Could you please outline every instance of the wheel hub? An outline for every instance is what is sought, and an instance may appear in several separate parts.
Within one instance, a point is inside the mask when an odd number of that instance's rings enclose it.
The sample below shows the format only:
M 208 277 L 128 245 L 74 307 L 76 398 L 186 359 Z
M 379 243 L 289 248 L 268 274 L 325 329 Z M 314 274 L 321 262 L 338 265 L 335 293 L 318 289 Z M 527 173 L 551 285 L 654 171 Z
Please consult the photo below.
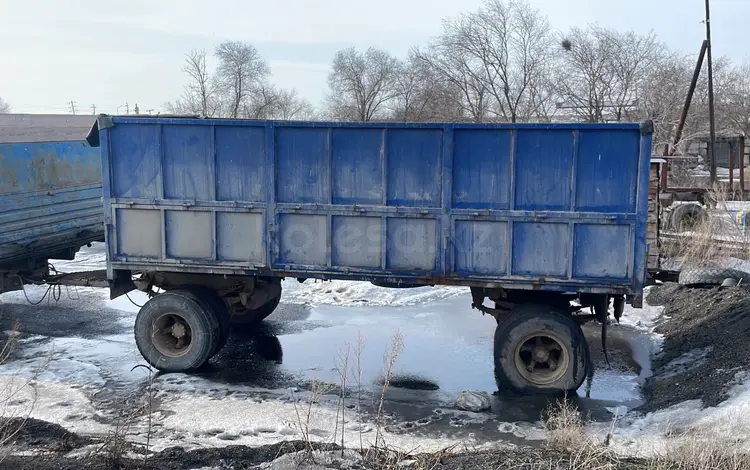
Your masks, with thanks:
M 177 313 L 169 313 L 158 317 L 153 323 L 152 328 L 153 345 L 162 355 L 173 357 L 178 357 L 184 355 L 191 349 L 192 343 L 192 331 L 190 326 L 184 317 Z
M 180 322 L 179 323 L 175 323 L 172 327 L 171 332 L 172 336 L 173 336 L 177 339 L 183 338 L 186 334 L 187 330 L 186 325 Z
M 518 373 L 526 380 L 535 386 L 551 384 L 561 379 L 567 371 L 569 360 L 569 356 L 563 342 L 554 332 L 548 331 L 531 333 L 518 343 L 515 355 L 515 363 Z

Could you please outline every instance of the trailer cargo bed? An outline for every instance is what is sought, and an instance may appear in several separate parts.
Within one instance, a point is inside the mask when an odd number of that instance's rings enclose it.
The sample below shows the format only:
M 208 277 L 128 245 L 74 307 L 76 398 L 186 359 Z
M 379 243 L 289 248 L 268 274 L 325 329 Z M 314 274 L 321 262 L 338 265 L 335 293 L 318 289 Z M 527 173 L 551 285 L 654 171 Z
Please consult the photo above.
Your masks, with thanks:
M 138 288 L 152 297 L 139 312 L 135 326 L 136 343 L 147 362 L 164 371 L 189 371 L 201 366 L 223 346 L 234 317 L 256 322 L 271 314 L 281 299 L 281 277 L 362 280 L 389 287 L 448 284 L 470 286 L 472 307 L 498 319 L 495 337 L 495 377 L 499 388 L 526 393 L 576 390 L 592 370 L 581 323 L 596 320 L 605 328 L 610 314 L 619 319 L 627 302 L 640 307 L 647 270 L 647 228 L 652 124 L 448 124 L 289 122 L 156 117 L 101 117 L 89 137 L 92 145 L 101 145 L 108 265 L 111 297 Z
M 650 130 L 636 124 L 483 125 L 461 124 L 359 124 L 139 118 L 115 117 L 100 121 L 105 182 L 104 199 L 112 270 L 140 270 L 157 269 L 191 272 L 353 279 L 430 284 L 502 285 L 531 289 L 641 294 L 646 272 L 646 232 L 650 146 Z

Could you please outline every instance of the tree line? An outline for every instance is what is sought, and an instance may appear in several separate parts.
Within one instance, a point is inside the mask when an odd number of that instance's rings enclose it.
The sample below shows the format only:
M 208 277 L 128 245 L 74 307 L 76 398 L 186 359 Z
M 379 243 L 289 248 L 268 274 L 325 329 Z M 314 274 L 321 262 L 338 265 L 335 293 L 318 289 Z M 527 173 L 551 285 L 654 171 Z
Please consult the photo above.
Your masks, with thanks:
M 208 70 L 206 50 L 188 53 L 183 71 L 190 78 L 180 99 L 167 105 L 169 112 L 240 118 L 306 119 L 319 118 L 347 121 L 385 120 L 419 122 L 441 121 L 456 122 L 597 122 L 654 120 L 656 146 L 672 140 L 695 66 L 695 55 L 671 50 L 653 33 L 643 34 L 591 25 L 564 31 L 552 30 L 547 17 L 523 0 L 488 0 L 477 10 L 443 20 L 443 32 L 423 46 L 412 48 L 406 58 L 398 58 L 383 50 L 347 48 L 335 53 L 328 77 L 328 95 L 319 110 L 295 91 L 281 89 L 270 83 L 270 68 L 253 45 L 235 41 L 222 43 L 213 51 L 218 67 Z M 750 65 L 735 65 L 723 56 L 714 59 L 717 128 L 750 132 Z M 707 79 L 703 69 L 684 134 L 702 132 L 708 128 Z

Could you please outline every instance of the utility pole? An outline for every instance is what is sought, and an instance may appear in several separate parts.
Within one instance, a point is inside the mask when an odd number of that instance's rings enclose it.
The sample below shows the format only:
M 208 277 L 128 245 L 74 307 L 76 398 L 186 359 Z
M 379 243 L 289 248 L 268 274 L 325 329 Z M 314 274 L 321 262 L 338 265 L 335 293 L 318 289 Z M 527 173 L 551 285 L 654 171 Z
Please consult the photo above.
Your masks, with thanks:
M 149 115 L 153 115 L 152 114 L 154 110 L 155 109 L 147 109 L 146 111 Z
M 129 114 L 129 104 L 127 101 L 125 104 L 126 112 L 126 114 Z
M 69 102 L 71 111 L 73 115 L 76 115 L 76 104 L 78 104 L 74 101 L 72 100 Z
M 706 18 L 707 62 L 708 60 L 708 87 L 710 139 L 708 145 L 708 155 L 710 162 L 710 182 L 712 186 L 715 184 L 717 175 L 716 162 L 714 150 L 715 146 L 715 122 L 714 99 L 712 60 L 711 29 L 710 28 L 710 9 L 709 0 L 705 0 Z
M 137 103 L 135 105 L 134 111 L 136 115 L 140 114 L 139 109 L 139 107 Z
M 96 105 L 94 104 L 91 105 L 92 113 L 94 115 L 96 115 Z

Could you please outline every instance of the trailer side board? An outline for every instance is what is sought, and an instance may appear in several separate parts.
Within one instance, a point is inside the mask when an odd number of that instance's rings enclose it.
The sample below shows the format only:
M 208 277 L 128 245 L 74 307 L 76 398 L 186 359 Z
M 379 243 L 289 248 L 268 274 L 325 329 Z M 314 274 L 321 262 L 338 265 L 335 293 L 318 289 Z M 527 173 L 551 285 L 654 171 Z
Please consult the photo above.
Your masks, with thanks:
M 105 117 L 99 123 L 110 271 L 159 269 L 189 272 L 353 279 L 436 284 L 482 285 L 565 291 L 640 294 L 645 280 L 647 257 L 646 232 L 649 190 L 650 126 L 634 124 L 432 124 L 292 122 L 162 118 Z

